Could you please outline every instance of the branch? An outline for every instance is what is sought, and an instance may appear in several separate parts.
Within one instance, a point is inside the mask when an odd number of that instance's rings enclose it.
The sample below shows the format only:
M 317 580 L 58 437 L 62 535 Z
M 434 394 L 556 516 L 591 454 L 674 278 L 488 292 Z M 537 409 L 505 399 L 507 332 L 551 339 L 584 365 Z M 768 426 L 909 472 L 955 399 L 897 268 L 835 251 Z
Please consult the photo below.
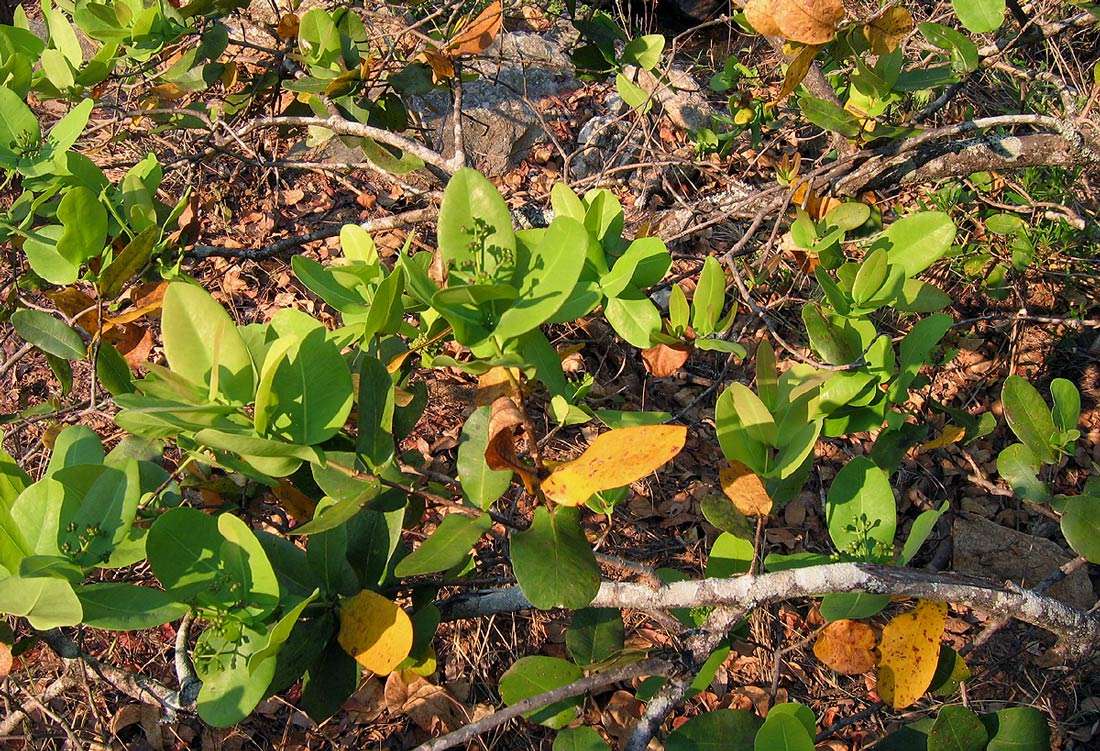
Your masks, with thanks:
M 421 744 L 413 751 L 441 751 L 463 744 L 479 735 L 522 715 L 563 700 L 600 688 L 644 675 L 657 675 L 670 673 L 672 665 L 664 659 L 651 659 L 613 669 L 592 674 L 570 684 L 530 697 L 448 734 Z
M 1045 630 L 1070 642 L 1072 655 L 1080 657 L 1100 641 L 1100 614 L 1086 613 L 1047 596 L 1011 585 L 1001 586 L 982 579 L 956 574 L 926 572 L 912 569 L 864 563 L 834 563 L 789 570 L 721 579 L 686 580 L 654 588 L 631 582 L 603 582 L 591 606 L 645 610 L 727 605 L 747 611 L 761 605 L 794 599 L 857 591 L 873 594 L 919 598 L 962 605 L 997 616 L 1013 618 Z M 439 603 L 445 618 L 451 619 L 524 609 L 532 607 L 517 586 Z

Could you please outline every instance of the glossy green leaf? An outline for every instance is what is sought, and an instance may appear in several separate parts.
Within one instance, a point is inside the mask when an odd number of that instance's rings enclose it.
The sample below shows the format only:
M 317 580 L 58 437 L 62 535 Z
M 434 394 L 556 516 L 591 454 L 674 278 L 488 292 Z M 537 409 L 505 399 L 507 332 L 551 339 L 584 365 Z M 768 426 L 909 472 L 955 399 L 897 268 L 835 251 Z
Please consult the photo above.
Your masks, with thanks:
M 814 747 L 813 737 L 798 718 L 792 715 L 784 713 L 775 714 L 769 713 L 757 734 L 754 743 L 754 751 L 813 751 Z
M 469 500 L 482 509 L 487 509 L 508 490 L 512 482 L 513 472 L 509 470 L 492 470 L 485 461 L 485 451 L 488 441 L 488 427 L 490 416 L 490 406 L 483 406 L 474 410 L 467 419 L 461 431 L 456 463 L 457 477 L 464 493 Z
M 624 340 L 633 346 L 643 350 L 653 345 L 652 336 L 661 330 L 661 319 L 659 311 L 651 300 L 640 293 L 634 293 L 628 297 L 615 297 L 608 300 L 605 307 L 605 316 L 612 327 Z
M 882 247 L 886 249 L 889 264 L 901 266 L 904 270 L 906 277 L 913 277 L 928 268 L 945 254 L 950 248 L 955 236 L 956 227 L 948 214 L 936 211 L 923 211 L 906 216 L 890 225 L 885 232 L 883 238 L 875 243 L 875 247 Z
M 968 708 L 957 705 L 946 705 L 941 708 L 929 733 L 927 743 L 928 751 L 983 751 L 989 739 L 987 731 L 977 714 Z
M 1024 500 L 1039 503 L 1046 502 L 1051 496 L 1050 487 L 1038 477 L 1041 464 L 1037 456 L 1025 444 L 1017 443 L 1007 447 L 997 455 L 997 470 L 1001 477 L 1009 483 L 1015 493 Z
M 491 518 L 486 514 L 480 514 L 474 517 L 459 513 L 453 513 L 445 516 L 433 533 L 421 543 L 419 547 L 399 562 L 394 570 L 395 577 L 405 577 L 423 575 L 447 570 L 461 563 L 480 538 L 488 531 L 492 524 Z
M 881 560 L 891 556 L 896 526 L 896 504 L 887 474 L 866 457 L 859 456 L 846 463 L 837 474 L 829 488 L 826 504 L 826 517 L 830 537 L 837 549 L 860 560 Z
M 25 578 L 17 574 L 0 579 L 0 613 L 27 618 L 33 628 L 43 630 L 64 626 L 71 626 L 80 623 L 82 618 L 82 608 L 71 584 L 63 579 L 47 577 Z
M 703 713 L 689 720 L 671 732 L 667 737 L 666 746 L 667 751 L 753 751 L 755 738 L 763 723 L 754 713 L 745 710 L 719 709 Z
M 1040 710 L 1027 706 L 1005 708 L 995 713 L 981 716 L 986 728 L 990 739 L 985 751 L 1048 751 L 1051 747 L 1051 737 L 1050 728 L 1046 718 Z
M 566 647 L 572 660 L 579 665 L 588 666 L 603 662 L 616 655 L 624 648 L 625 630 L 620 610 L 610 608 L 584 608 L 575 612 L 565 636 Z
M 516 579 L 523 593 L 534 606 L 543 610 L 559 607 L 578 609 L 587 606 L 599 590 L 600 572 L 590 545 L 581 527 L 579 510 L 575 507 L 556 507 L 552 514 L 543 506 L 535 510 L 530 529 L 511 533 L 510 554 Z
M 594 728 L 582 727 L 562 729 L 555 738 L 551 751 L 610 751 L 608 744 Z
M 804 93 L 799 100 L 800 109 L 807 120 L 826 130 L 838 133 L 848 138 L 856 138 L 862 133 L 862 127 L 853 115 L 838 105 L 828 101 Z
M 121 293 L 126 284 L 138 274 L 149 262 L 161 236 L 160 227 L 153 226 L 145 229 L 136 236 L 117 254 L 109 265 L 99 273 L 98 284 L 101 296 L 107 300 L 112 300 Z
M 1058 431 L 1066 432 L 1077 429 L 1080 417 L 1081 405 L 1080 393 L 1075 385 L 1066 378 L 1056 378 L 1051 381 L 1050 388 L 1054 405 L 1051 411 L 1053 420 Z
M 1100 562 L 1100 497 L 1082 495 L 1065 498 L 1060 523 L 1063 534 L 1073 550 L 1093 563 Z
M 82 623 L 93 628 L 117 631 L 124 631 L 154 628 L 182 617 L 189 610 L 187 605 L 177 601 L 165 591 L 123 582 L 101 582 L 81 586 L 76 591 L 83 610 Z
M 1001 397 L 1005 418 L 1013 432 L 1028 449 L 1043 463 L 1052 463 L 1056 456 L 1052 441 L 1057 431 L 1050 410 L 1040 394 L 1028 381 L 1017 375 L 1010 375 L 1003 383 Z
M 444 261 L 451 269 L 470 274 L 477 270 L 484 272 L 491 278 L 500 281 L 511 279 L 516 266 L 516 242 L 509 208 L 494 186 L 476 170 L 464 168 L 457 171 L 448 182 L 441 203 L 437 231 L 439 248 Z
M 718 260 L 713 256 L 709 256 L 705 259 L 692 300 L 692 326 L 697 335 L 704 336 L 715 333 L 725 304 L 726 277 Z
M 548 656 L 535 655 L 520 658 L 500 677 L 499 686 L 501 697 L 506 705 L 513 705 L 525 699 L 572 683 L 583 676 L 581 668 L 563 659 Z M 565 699 L 525 714 L 526 719 L 555 728 L 560 728 L 568 724 L 576 717 L 582 698 L 578 696 Z
M 981 34 L 996 31 L 1004 21 L 1006 6 L 1005 0 L 952 0 L 952 5 L 960 21 L 967 29 L 973 33 Z
M 18 335 L 44 352 L 66 360 L 81 360 L 85 354 L 85 345 L 79 334 L 72 328 L 54 316 L 42 311 L 27 309 L 19 309 L 12 314 L 11 321 Z

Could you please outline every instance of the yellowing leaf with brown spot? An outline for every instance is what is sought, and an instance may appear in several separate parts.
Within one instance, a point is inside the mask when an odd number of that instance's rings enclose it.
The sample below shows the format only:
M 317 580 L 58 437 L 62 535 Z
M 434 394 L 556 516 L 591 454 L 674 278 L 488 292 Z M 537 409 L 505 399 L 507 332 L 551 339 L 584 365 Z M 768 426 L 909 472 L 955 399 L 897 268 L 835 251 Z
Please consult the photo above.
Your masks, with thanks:
M 343 601 L 340 608 L 340 625 L 338 641 L 342 648 L 364 668 L 376 674 L 385 675 L 393 671 L 410 653 L 413 642 L 413 629 L 411 621 L 405 612 L 394 602 L 370 590 L 364 590 L 356 595 Z
M 819 45 L 827 43 L 835 37 L 837 27 L 846 14 L 841 0 L 780 0 L 772 4 L 772 16 L 783 37 L 790 40 L 810 45 Z
M 768 516 L 774 504 L 761 479 L 747 466 L 735 460 L 731 461 L 720 469 L 719 475 L 722 488 L 726 495 L 740 512 L 747 516 Z
M 675 425 L 645 425 L 612 430 L 598 436 L 578 459 L 558 465 L 541 483 L 542 490 L 548 498 L 563 505 L 575 506 L 585 503 L 594 493 L 627 485 L 650 474 L 676 456 L 682 449 L 686 440 L 687 427 Z
M 841 619 L 830 623 L 824 628 L 814 644 L 813 650 L 816 657 L 829 668 L 842 674 L 855 675 L 864 673 L 872 669 L 877 661 L 875 650 L 877 640 L 873 629 L 868 625 L 859 621 Z
M 444 52 L 452 58 L 481 53 L 489 47 L 500 32 L 502 27 L 502 6 L 500 1 L 496 0 L 488 5 L 479 15 L 463 28 L 447 45 Z
M 912 15 L 906 8 L 899 6 L 894 6 L 864 26 L 864 34 L 871 46 L 873 53 L 877 55 L 889 54 L 895 50 L 904 38 L 914 27 L 914 21 Z
M 959 426 L 949 425 L 943 428 L 940 435 L 936 438 L 921 444 L 921 449 L 925 451 L 940 448 L 956 443 L 964 437 L 966 432 L 965 428 Z
M 928 689 L 937 668 L 941 639 L 945 626 L 947 607 L 944 603 L 921 600 L 913 610 L 894 617 L 883 629 L 879 648 L 880 656 L 877 690 L 882 700 L 896 709 L 902 709 L 914 703 Z
M 781 36 L 782 32 L 776 24 L 772 12 L 773 0 L 749 0 L 744 9 L 745 18 L 753 29 L 764 36 Z
M 808 45 L 803 47 L 789 64 L 784 79 L 780 92 L 774 101 L 779 102 L 783 100 L 793 92 L 806 76 L 820 47 L 819 45 Z

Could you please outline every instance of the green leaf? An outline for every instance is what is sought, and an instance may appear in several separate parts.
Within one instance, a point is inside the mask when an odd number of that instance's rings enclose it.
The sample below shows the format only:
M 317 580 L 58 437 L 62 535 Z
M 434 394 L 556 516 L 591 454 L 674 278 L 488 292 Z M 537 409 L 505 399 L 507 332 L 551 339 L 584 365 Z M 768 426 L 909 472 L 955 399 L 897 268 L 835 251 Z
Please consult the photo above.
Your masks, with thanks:
M 743 384 L 738 382 L 732 382 L 726 392 L 732 400 L 733 406 L 741 425 L 751 438 L 759 442 L 772 446 L 777 446 L 778 434 L 774 418 L 765 404 L 753 391 Z
M 928 751 L 983 751 L 989 739 L 986 729 L 976 713 L 965 707 L 957 705 L 946 705 L 940 711 L 929 733 L 927 743 Z
M 154 574 L 169 593 L 181 600 L 212 604 L 231 602 L 228 583 L 220 580 L 218 576 L 221 570 L 220 552 L 224 539 L 214 518 L 196 509 L 181 507 L 164 512 L 152 525 L 146 543 L 148 560 Z
M 254 617 L 261 618 L 273 612 L 279 602 L 279 588 L 277 578 L 262 545 L 245 522 L 231 513 L 223 513 L 217 517 L 217 528 L 226 542 L 220 546 L 219 556 L 232 577 L 243 585 L 239 593 L 240 598 Z
M 96 354 L 96 377 L 107 392 L 114 396 L 121 394 L 131 393 L 135 391 L 131 370 L 126 360 L 110 342 L 101 341 Z
M 836 132 L 848 138 L 856 138 L 862 133 L 862 127 L 856 118 L 846 110 L 834 103 L 814 97 L 808 94 L 803 94 L 799 99 L 800 108 L 806 119 L 824 129 L 829 131 Z
M 70 583 L 62 579 L 45 577 L 27 578 L 15 575 L 0 579 L 0 613 L 18 616 L 27 618 L 33 628 L 40 630 L 46 630 L 58 627 L 75 625 L 81 622 L 82 614 L 81 605 Z
M 487 509 L 508 490 L 512 482 L 513 472 L 509 470 L 492 470 L 485 461 L 485 450 L 488 443 L 488 426 L 491 413 L 490 407 L 486 405 L 475 409 L 467 419 L 462 429 L 458 448 L 456 465 L 457 477 L 465 496 L 478 507 Z
M 813 736 L 808 732 L 803 724 L 796 716 L 784 713 L 774 714 L 770 712 L 756 735 L 754 746 L 755 751 L 813 751 L 814 747 Z
M 616 90 L 623 101 L 630 107 L 640 114 L 645 114 L 652 108 L 653 98 L 646 90 L 639 86 L 622 73 L 618 73 L 615 78 Z
M 292 335 L 282 337 L 269 349 L 262 369 L 255 410 L 255 424 L 258 432 L 267 436 L 302 445 L 317 445 L 336 434 L 346 422 L 352 407 L 352 380 L 348 365 L 335 344 L 328 340 L 324 328 L 316 328 L 300 338 Z
M 1057 455 L 1052 444 L 1056 429 L 1050 410 L 1040 394 L 1027 380 L 1017 375 L 1011 375 L 1003 382 L 1001 398 L 1005 418 L 1013 432 L 1020 440 L 1042 463 L 1047 464 L 1054 462 Z
M 125 462 L 124 471 L 101 465 L 76 465 L 58 470 L 52 478 L 64 487 L 59 523 L 58 541 L 64 554 L 80 566 L 89 567 L 106 561 L 114 547 L 125 539 L 135 516 L 141 493 L 138 463 L 132 459 Z
M 160 239 L 161 232 L 159 227 L 153 226 L 147 228 L 134 237 L 106 268 L 99 273 L 98 284 L 101 296 L 106 300 L 112 300 L 120 294 L 124 286 L 148 264 L 153 252 Z
M 746 710 L 719 709 L 703 713 L 689 720 L 669 734 L 666 741 L 666 751 L 753 751 L 755 738 L 763 722 L 754 714 Z
M 1092 563 L 1100 562 L 1100 498 L 1087 495 L 1069 497 L 1065 499 L 1060 523 L 1063 534 L 1073 550 L 1084 557 Z
M 164 297 L 161 321 L 163 344 L 166 358 L 172 371 L 195 383 L 209 388 L 227 400 L 248 403 L 253 400 L 255 380 L 253 363 L 248 348 L 225 309 L 199 286 L 178 280 L 169 285 Z
M 1044 714 L 1032 707 L 1020 706 L 1007 708 L 992 714 L 983 715 L 981 719 L 987 728 L 990 739 L 985 751 L 1049 751 L 1051 747 L 1050 729 Z
M 802 317 L 811 346 L 826 362 L 836 365 L 845 365 L 854 361 L 859 353 L 854 350 L 851 343 L 841 330 L 824 316 L 820 308 L 816 304 L 808 303 L 802 307 Z
M 501 677 L 499 683 L 500 695 L 505 704 L 511 706 L 523 700 L 572 683 L 584 677 L 581 668 L 563 659 L 538 655 L 519 658 Z M 560 728 L 571 722 L 577 715 L 577 710 L 583 698 L 578 696 L 565 699 L 525 714 L 526 719 L 555 728 Z
M 556 736 L 551 751 L 610 751 L 607 743 L 594 728 L 583 727 L 567 728 L 560 731 Z
M 889 226 L 881 239 L 874 243 L 875 248 L 886 248 L 888 264 L 903 267 L 906 277 L 913 277 L 931 266 L 949 250 L 956 234 L 956 227 L 948 214 L 936 211 L 924 211 L 906 216 Z
M 575 612 L 565 637 L 566 648 L 574 662 L 582 666 L 588 666 L 603 662 L 616 655 L 623 649 L 625 634 L 624 624 L 619 610 L 611 608 L 584 608 Z
M 599 591 L 600 572 L 590 545 L 581 527 L 579 510 L 574 507 L 557 507 L 552 514 L 543 506 L 535 511 L 530 529 L 511 533 L 510 544 L 511 558 L 516 579 L 523 593 L 535 607 L 544 610 L 559 607 L 578 609 L 587 606 Z
M 830 537 L 838 550 L 861 560 L 882 560 L 892 556 L 892 547 L 896 529 L 896 504 L 887 474 L 866 457 L 860 455 L 850 461 L 838 472 L 829 489 L 826 504 L 826 517 Z
M 16 145 L 32 145 L 40 139 L 41 133 L 40 127 L 37 117 L 20 96 L 10 89 L 4 86 L 0 86 L 0 150 L 5 149 L 11 152 Z
M 1050 500 L 1051 492 L 1047 484 L 1039 479 L 1038 475 L 1041 465 L 1037 456 L 1025 444 L 1017 443 L 1009 446 L 1000 452 L 997 458 L 997 470 L 1001 477 L 1009 483 L 1015 493 L 1024 500 L 1040 503 Z
M 1075 385 L 1070 381 L 1064 378 L 1054 378 L 1050 385 L 1054 406 L 1051 412 L 1054 423 L 1058 431 L 1065 432 L 1077 429 L 1080 417 L 1081 403 L 1080 393 Z
M 315 663 L 311 665 L 302 682 L 302 694 L 299 705 L 314 722 L 322 722 L 340 710 L 341 706 L 355 690 L 359 681 L 359 664 L 333 639 Z
M 282 458 L 292 458 L 304 461 L 323 463 L 323 455 L 311 446 L 298 445 L 241 433 L 233 433 L 211 428 L 207 428 L 197 432 L 194 437 L 196 442 L 211 448 L 232 452 L 247 457 Z
M 85 354 L 85 345 L 79 334 L 72 328 L 59 319 L 43 311 L 27 309 L 19 309 L 12 314 L 11 321 L 18 335 L 44 352 L 66 360 L 81 360 Z
M 630 296 L 609 298 L 605 307 L 605 316 L 612 327 L 623 339 L 633 346 L 642 349 L 652 346 L 652 336 L 661 330 L 661 319 L 660 314 L 653 302 L 639 292 L 633 292 Z
M 914 521 L 898 558 L 897 565 L 904 566 L 910 562 L 930 535 L 936 523 L 949 507 L 949 503 L 945 500 L 940 508 L 926 510 L 920 513 Z
M 1006 10 L 1006 0 L 952 0 L 952 5 L 961 23 L 971 32 L 979 34 L 996 31 L 1003 23 Z
M 953 69 L 959 72 L 969 72 L 978 68 L 979 58 L 977 46 L 967 36 L 952 28 L 934 23 L 925 22 L 918 25 L 920 31 L 930 43 L 950 53 Z
M 261 667 L 263 661 L 276 656 L 290 637 L 298 621 L 306 607 L 319 597 L 320 589 L 314 589 L 310 594 L 285 611 L 268 633 L 263 647 L 249 657 L 249 666 L 251 670 Z
M 89 627 L 115 631 L 126 631 L 153 628 L 180 618 L 189 610 L 187 605 L 177 601 L 168 593 L 148 587 L 122 582 L 100 582 L 79 587 L 76 592 L 83 609 L 82 623 Z
M 502 314 L 493 334 L 503 340 L 517 337 L 537 327 L 552 317 L 565 302 L 575 287 L 585 261 L 584 250 L 587 244 L 587 232 L 581 222 L 567 217 L 556 217 L 528 254 L 521 253 L 514 283 L 519 289 L 518 299 Z
M 885 249 L 880 247 L 869 254 L 860 266 L 854 280 L 851 292 L 853 299 L 857 305 L 864 305 L 875 296 L 886 280 L 887 274 L 887 253 Z
M 71 425 L 63 429 L 55 438 L 45 476 L 50 477 L 63 468 L 82 464 L 95 465 L 102 464 L 105 456 L 102 444 L 97 434 L 85 425 Z
M 75 266 L 79 266 L 89 259 L 99 256 L 105 247 L 107 232 L 107 213 L 97 196 L 91 189 L 81 186 L 76 186 L 65 193 L 57 208 L 57 218 L 65 229 L 57 242 L 56 249 L 59 254 Z
M 266 640 L 266 634 L 253 628 L 243 627 L 239 641 L 231 642 L 219 638 L 215 635 L 207 646 L 216 656 L 207 661 L 196 661 L 202 683 L 196 706 L 199 715 L 205 722 L 216 727 L 229 727 L 239 722 L 250 714 L 265 694 L 275 672 L 276 659 L 270 658 L 251 668 L 248 662 L 249 656 L 258 650 Z M 200 640 L 207 635 L 205 631 Z
M 952 325 L 952 318 L 943 314 L 933 314 L 918 322 L 902 340 L 899 349 L 899 375 L 890 386 L 889 397 L 894 404 L 904 402 L 907 396 L 908 389 L 923 365 L 928 364 L 932 352 Z
M 606 297 L 617 297 L 629 287 L 638 290 L 643 290 L 660 282 L 671 266 L 671 257 L 663 241 L 656 237 L 643 237 L 632 241 L 625 251 L 615 262 L 611 270 L 600 279 L 600 286 Z
M 737 536 L 728 532 L 722 532 L 716 539 L 709 553 L 706 565 L 705 574 L 707 578 L 725 578 L 749 572 L 754 555 L 754 549 L 751 539 Z
M 828 622 L 845 619 L 857 620 L 871 617 L 883 610 L 890 602 L 890 597 L 886 595 L 877 595 L 860 592 L 854 593 L 841 593 L 831 594 L 823 597 L 820 606 L 821 615 Z
M 692 301 L 692 326 L 697 335 L 705 336 L 716 332 L 716 328 L 724 306 L 726 285 L 726 279 L 720 263 L 714 256 L 708 256 L 705 260 Z
M 434 532 L 422 542 L 418 548 L 399 562 L 394 570 L 394 575 L 401 578 L 428 574 L 447 570 L 461 563 L 480 538 L 488 531 L 492 524 L 491 518 L 486 513 L 471 517 L 457 512 L 446 515 Z
M 23 250 L 32 269 L 37 274 L 50 283 L 61 286 L 72 284 L 78 279 L 80 269 L 57 252 L 56 243 L 65 230 L 61 225 L 46 225 L 31 231 L 24 241 Z
M 929 686 L 929 692 L 938 697 L 949 698 L 958 691 L 961 683 L 971 677 L 971 672 L 962 656 L 948 645 L 944 644 L 940 647 L 936 669 Z
M 443 195 L 437 229 L 438 245 L 444 261 L 452 271 L 458 269 L 467 273 L 474 268 L 484 271 L 494 280 L 503 281 L 511 279 L 515 269 L 516 242 L 509 209 L 497 190 L 483 175 L 471 168 L 464 168 L 457 171 L 449 181 Z
M 659 64 L 661 54 L 665 45 L 665 39 L 663 35 L 657 34 L 649 34 L 632 39 L 624 48 L 620 59 L 623 64 L 634 65 L 646 70 L 651 70 Z
M 767 715 L 766 721 L 777 715 L 785 715 L 793 717 L 799 721 L 805 729 L 807 734 L 812 738 L 816 733 L 816 718 L 813 712 L 810 708 L 803 704 L 795 702 L 784 702 L 772 706 Z
M 899 298 L 895 304 L 895 308 L 901 312 L 914 313 L 926 313 L 935 312 L 947 307 L 953 303 L 951 297 L 934 285 L 914 279 L 907 279 L 903 284 Z

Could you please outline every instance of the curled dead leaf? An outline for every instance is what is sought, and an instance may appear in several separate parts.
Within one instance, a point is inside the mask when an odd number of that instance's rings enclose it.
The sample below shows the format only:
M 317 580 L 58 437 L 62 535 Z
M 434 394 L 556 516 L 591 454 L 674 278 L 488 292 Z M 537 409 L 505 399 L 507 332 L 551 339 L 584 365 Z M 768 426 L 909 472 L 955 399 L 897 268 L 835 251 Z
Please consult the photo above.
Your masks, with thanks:
M 505 368 L 501 366 L 497 366 L 490 369 L 478 377 L 478 383 L 474 401 L 476 407 L 484 406 L 493 404 L 499 397 L 507 397 L 513 401 L 519 396 L 517 388 L 520 376 L 518 368 Z
M 674 345 L 658 344 L 642 351 L 641 354 L 646 370 L 655 377 L 669 377 L 678 372 L 689 358 L 693 348 L 691 344 L 684 343 Z
M 515 444 L 516 430 L 522 426 L 524 421 L 523 413 L 513 399 L 507 396 L 500 396 L 492 402 L 485 456 L 486 464 L 493 470 L 512 470 L 519 475 L 529 493 L 532 493 L 537 481 L 530 469 L 520 462 L 516 455 Z
M 774 505 L 762 481 L 749 467 L 735 460 L 720 468 L 719 474 L 720 482 L 724 492 L 739 512 L 747 516 L 767 516 Z
M 842 619 L 830 623 L 822 630 L 813 647 L 814 654 L 820 661 L 834 671 L 848 675 L 858 675 L 870 670 L 878 663 L 875 651 L 877 639 L 873 628 L 867 624 L 859 621 Z
M 501 31 L 503 18 L 502 7 L 500 0 L 494 0 L 476 17 L 462 28 L 463 29 L 450 40 L 444 49 L 445 53 L 452 58 L 480 53 L 489 48 Z
M 393 715 L 406 715 L 419 727 L 434 735 L 453 731 L 469 723 L 472 718 L 471 713 L 446 690 L 411 672 L 392 672 L 387 678 L 384 690 L 385 705 Z
M 4 642 L 0 642 L 0 679 L 6 678 L 10 673 L 13 663 L 13 657 L 10 646 Z

